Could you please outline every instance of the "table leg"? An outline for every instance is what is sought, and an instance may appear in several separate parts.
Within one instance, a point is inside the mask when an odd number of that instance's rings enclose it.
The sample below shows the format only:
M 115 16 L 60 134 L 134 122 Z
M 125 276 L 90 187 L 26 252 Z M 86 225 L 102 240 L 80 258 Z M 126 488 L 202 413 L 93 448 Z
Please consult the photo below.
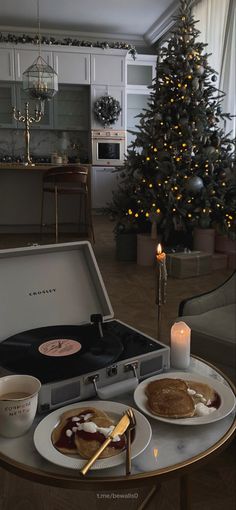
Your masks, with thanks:
M 182 475 L 184 476 L 180 477 L 180 510 L 191 510 L 191 489 L 190 480 L 188 476 L 189 475 Z
M 138 510 L 144 510 L 153 497 L 157 490 L 160 489 L 160 484 L 155 484 L 157 485 L 153 486 L 149 492 L 146 497 L 141 504 L 137 509 Z

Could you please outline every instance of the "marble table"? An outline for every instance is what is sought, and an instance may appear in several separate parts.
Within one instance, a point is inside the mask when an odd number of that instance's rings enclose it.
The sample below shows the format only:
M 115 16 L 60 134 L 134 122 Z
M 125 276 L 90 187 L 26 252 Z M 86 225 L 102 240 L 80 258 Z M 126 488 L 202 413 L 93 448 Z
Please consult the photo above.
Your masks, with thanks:
M 20 438 L 8 439 L 0 438 L 0 466 L 22 477 L 50 485 L 68 488 L 92 490 L 102 489 L 107 490 L 120 487 L 130 489 L 142 485 L 157 487 L 163 477 L 174 476 L 180 477 L 181 499 L 181 509 L 185 510 L 190 508 L 188 485 L 188 476 L 192 469 L 199 467 L 202 463 L 211 459 L 214 454 L 218 453 L 226 447 L 232 439 L 236 428 L 235 409 L 226 417 L 213 423 L 195 426 L 183 426 L 166 423 L 148 417 L 152 430 L 152 438 L 146 449 L 132 461 L 132 472 L 130 476 L 125 476 L 125 465 L 121 465 L 107 469 L 89 471 L 86 477 L 82 477 L 77 470 L 61 467 L 53 464 L 41 457 L 34 447 L 33 438 L 34 429 L 44 416 L 37 416 L 29 432 Z M 191 363 L 188 371 L 216 379 L 234 390 L 233 385 L 213 366 L 195 357 L 191 357 Z M 136 408 L 132 393 L 127 393 L 116 399 L 118 401 Z

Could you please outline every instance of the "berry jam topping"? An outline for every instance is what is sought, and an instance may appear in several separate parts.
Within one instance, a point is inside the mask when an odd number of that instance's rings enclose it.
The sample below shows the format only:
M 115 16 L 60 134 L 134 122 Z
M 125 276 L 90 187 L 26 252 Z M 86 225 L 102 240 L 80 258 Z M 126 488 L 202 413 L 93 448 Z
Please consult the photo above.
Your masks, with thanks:
M 80 437 L 88 441 L 97 441 L 101 444 L 104 442 L 107 436 L 105 434 L 98 430 L 96 425 L 93 421 L 94 412 L 88 409 L 85 413 L 78 414 L 67 419 L 65 426 L 62 428 L 59 439 L 57 441 L 54 445 L 57 448 L 65 448 L 69 450 L 73 450 L 76 448 L 75 441 L 76 436 Z M 117 439 L 110 442 L 109 446 L 119 450 L 123 449 L 125 446 L 125 439 L 124 435 Z M 91 421 L 91 429 L 94 429 L 96 431 L 90 432 L 79 428 L 81 424 L 85 423 L 89 425 Z M 105 428 L 99 428 L 105 431 Z M 111 428 L 110 432 L 113 430 Z

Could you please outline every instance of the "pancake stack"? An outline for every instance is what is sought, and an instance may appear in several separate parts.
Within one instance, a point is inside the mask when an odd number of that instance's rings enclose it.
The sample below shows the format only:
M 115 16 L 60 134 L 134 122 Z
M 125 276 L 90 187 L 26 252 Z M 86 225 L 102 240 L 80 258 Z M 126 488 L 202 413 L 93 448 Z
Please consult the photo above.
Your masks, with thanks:
M 161 417 L 177 419 L 178 418 L 187 418 L 195 416 L 195 405 L 200 402 L 206 404 L 215 399 L 215 390 L 206 384 L 193 381 L 187 381 L 176 378 L 162 378 L 150 382 L 147 386 L 145 390 L 148 399 L 147 404 L 150 411 L 154 414 Z
M 91 407 L 80 408 L 69 410 L 61 415 L 59 422 L 52 432 L 52 442 L 56 449 L 65 454 L 76 454 L 85 459 L 90 459 L 107 437 L 102 432 L 98 431 L 91 432 L 84 430 L 78 430 L 78 424 L 82 424 L 86 423 L 89 427 L 92 421 L 92 426 L 96 429 L 93 424 L 101 429 L 107 429 L 112 426 L 114 427 L 113 421 L 104 411 Z M 119 441 L 110 443 L 101 454 L 99 458 L 105 458 L 113 456 L 120 453 L 125 448 L 125 440 L 124 436 L 121 436 Z

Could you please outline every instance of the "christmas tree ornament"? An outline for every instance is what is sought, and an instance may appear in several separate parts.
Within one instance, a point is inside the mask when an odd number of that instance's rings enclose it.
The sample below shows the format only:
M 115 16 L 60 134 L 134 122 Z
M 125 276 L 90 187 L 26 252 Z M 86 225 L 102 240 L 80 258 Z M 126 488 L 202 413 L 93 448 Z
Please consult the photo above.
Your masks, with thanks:
M 219 174 L 219 178 L 222 180 L 224 180 L 227 174 L 226 170 L 222 170 Z
M 217 133 L 218 132 L 214 132 L 212 136 L 210 138 L 211 142 L 213 146 L 214 147 L 218 147 L 220 144 L 220 138 Z
M 189 178 L 186 183 L 185 185 L 185 189 L 190 192 L 195 193 L 193 194 L 198 193 L 204 188 L 204 184 L 202 179 L 198 176 L 194 176 L 190 178 Z
M 195 71 L 197 75 L 202 76 L 204 74 L 205 68 L 201 65 L 196 65 L 195 67 Z
M 217 76 L 214 74 L 211 78 L 212 81 L 215 82 L 217 81 Z
M 210 227 L 211 221 L 209 214 L 205 213 L 203 213 L 200 217 L 199 221 L 199 225 L 200 227 L 205 229 Z
M 209 157 L 213 155 L 214 153 L 215 155 L 216 149 L 214 146 L 209 146 L 205 148 L 205 153 L 207 157 Z
M 194 78 L 192 81 L 192 87 L 194 90 L 198 90 L 199 88 L 199 80 L 198 78 Z

